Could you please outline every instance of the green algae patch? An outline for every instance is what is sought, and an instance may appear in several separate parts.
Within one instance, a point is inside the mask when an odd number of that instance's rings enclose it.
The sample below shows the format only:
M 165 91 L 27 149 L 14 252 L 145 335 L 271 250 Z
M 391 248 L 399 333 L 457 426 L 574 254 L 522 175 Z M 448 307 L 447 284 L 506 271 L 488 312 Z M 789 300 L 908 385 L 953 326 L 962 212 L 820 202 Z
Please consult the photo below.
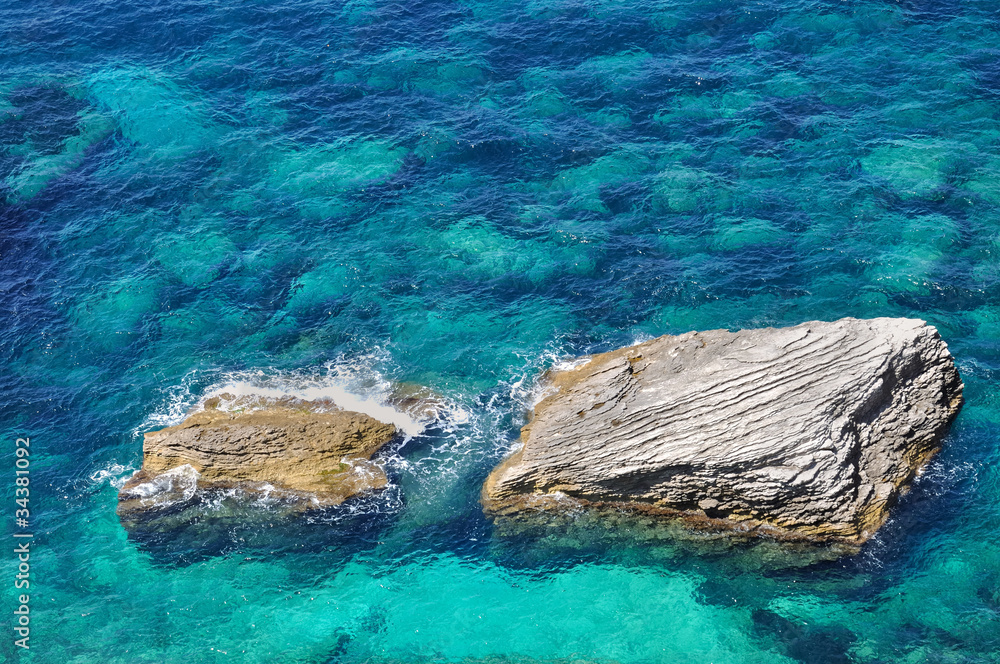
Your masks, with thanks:
M 812 92 L 812 88 L 809 82 L 803 77 L 791 72 L 781 72 L 770 78 L 762 87 L 763 94 L 784 98 L 805 95 Z
M 639 176 L 648 170 L 651 164 L 649 157 L 641 152 L 633 149 L 624 148 L 598 158 L 591 163 L 565 170 L 555 177 L 549 188 L 556 191 L 588 190 L 605 185 L 619 183 Z
M 995 284 L 1000 283 L 1000 255 L 995 256 L 988 256 L 974 264 L 970 273 L 972 280 L 980 287 L 989 286 Z
M 754 245 L 773 243 L 783 241 L 788 238 L 788 234 L 771 221 L 757 218 L 749 218 L 745 219 L 724 217 L 717 220 L 713 244 L 715 248 L 725 251 L 737 250 Z
M 292 283 L 288 300 L 284 309 L 296 314 L 331 305 L 338 300 L 349 296 L 359 288 L 359 269 L 353 266 L 334 262 L 325 262 L 320 266 L 301 275 Z
M 789 303 L 771 294 L 758 294 L 748 298 L 739 300 L 711 300 L 688 304 L 674 304 L 663 306 L 656 310 L 640 328 L 644 332 L 655 335 L 667 333 L 678 334 L 698 330 L 723 329 L 737 330 L 743 328 L 766 327 L 780 320 Z
M 366 80 L 367 85 L 378 90 L 388 90 L 396 88 L 408 88 L 413 80 L 420 77 L 425 70 L 426 62 L 429 57 L 417 49 L 405 47 L 400 47 L 377 55 L 367 63 L 368 76 Z
M 0 85 L 0 125 L 10 120 L 15 116 L 17 109 L 11 102 L 9 98 L 10 93 L 14 86 L 7 82 L 2 82 Z
M 524 243 L 507 237 L 493 229 L 485 218 L 473 217 L 458 221 L 438 236 L 443 248 L 443 268 L 482 278 L 496 278 L 512 272 L 524 272 L 531 269 L 537 261 L 544 260 L 544 255 L 537 255 Z
M 198 288 L 204 288 L 220 277 L 221 273 L 239 257 L 236 245 L 224 235 L 215 232 L 193 230 L 186 233 L 174 233 L 158 238 L 154 255 L 157 262 L 167 271 L 187 286 Z
M 620 107 L 611 107 L 598 111 L 581 113 L 580 115 L 589 122 L 596 126 L 611 129 L 624 129 L 629 127 L 632 123 L 628 110 Z
M 277 190 L 295 196 L 296 206 L 303 215 L 312 218 L 320 218 L 342 214 L 352 209 L 344 197 L 349 194 L 386 179 L 396 173 L 402 165 L 406 150 L 381 140 L 357 138 L 286 151 L 271 161 L 270 179 Z
M 855 210 L 864 214 L 856 215 L 851 233 L 855 246 L 850 252 L 856 256 L 856 261 L 864 266 L 869 284 L 890 293 L 928 294 L 938 286 L 939 267 L 948 255 L 957 252 L 964 242 L 961 229 L 956 221 L 946 215 L 936 214 L 912 216 L 882 212 L 877 208 L 867 209 L 863 206 Z
M 891 292 L 919 294 L 928 294 L 935 285 L 935 273 L 938 261 L 942 258 L 942 253 L 932 247 L 908 247 L 904 246 L 891 249 L 880 254 L 867 271 L 869 280 L 880 287 Z
M 969 312 L 968 317 L 975 327 L 976 336 L 984 340 L 995 341 L 1000 340 L 1000 307 L 989 305 L 984 305 Z
M 768 51 L 775 48 L 778 44 L 778 38 L 772 31 L 762 31 L 751 36 L 748 41 L 749 43 L 754 49 L 762 51 Z
M 546 239 L 524 240 L 512 238 L 500 232 L 482 216 L 460 219 L 441 232 L 430 236 L 425 246 L 428 252 L 427 261 L 438 260 L 438 268 L 451 275 L 454 279 L 487 281 L 496 279 L 523 280 L 538 286 L 549 283 L 567 275 L 584 274 L 593 269 L 593 262 L 586 247 L 575 241 L 564 242 L 565 236 L 559 233 Z
M 567 101 L 565 96 L 555 90 L 542 90 L 527 94 L 518 109 L 524 117 L 546 119 L 571 111 L 573 107 Z
M 92 99 L 112 113 L 118 128 L 125 138 L 150 151 L 155 158 L 174 159 L 188 156 L 192 151 L 212 146 L 225 133 L 225 129 L 212 121 L 195 95 L 190 94 L 174 81 L 153 69 L 141 67 L 118 67 L 102 70 L 85 80 L 84 85 Z
M 711 190 L 719 184 L 706 173 L 697 169 L 675 164 L 659 173 L 652 181 L 650 198 L 653 211 L 660 213 L 691 213 L 699 210 L 706 201 L 711 202 L 716 193 Z
M 950 217 L 940 214 L 930 214 L 912 218 L 904 225 L 901 235 L 901 240 L 907 244 L 917 246 L 930 247 L 938 251 L 944 252 L 955 249 L 961 243 L 961 233 L 958 224 Z
M 843 84 L 839 81 L 822 80 L 814 85 L 818 98 L 827 104 L 843 107 L 850 107 L 872 101 L 878 96 L 869 84 Z
M 823 302 L 849 299 L 855 295 L 857 290 L 856 278 L 851 274 L 840 272 L 832 272 L 819 275 L 812 279 L 808 286 L 809 294 Z
M 426 161 L 432 160 L 444 154 L 456 144 L 456 137 L 451 133 L 433 126 L 422 131 L 413 152 L 415 156 Z
M 262 91 L 255 91 L 246 94 L 244 112 L 248 121 L 255 125 L 276 128 L 283 126 L 289 121 L 289 113 L 282 103 L 282 96 Z
M 182 340 L 203 341 L 218 329 L 218 311 L 204 307 L 193 306 L 163 313 L 158 318 L 162 335 L 172 341 Z
M 993 205 L 1000 205 L 1000 159 L 990 159 L 970 174 L 960 185 L 963 190 L 973 193 L 984 202 Z
M 734 91 L 736 92 L 710 93 L 695 95 L 678 95 L 669 106 L 656 112 L 653 117 L 653 121 L 668 127 L 678 122 L 691 121 L 713 121 L 723 119 L 727 120 L 735 117 L 749 108 L 758 101 L 759 96 L 749 91 Z
M 411 81 L 414 89 L 420 91 L 442 96 L 455 96 L 467 94 L 471 86 L 481 85 L 486 79 L 483 68 L 472 63 L 460 61 L 454 61 L 434 66 L 424 75 Z
M 591 57 L 576 67 L 575 73 L 584 77 L 596 79 L 608 87 L 615 88 L 627 86 L 636 82 L 643 74 L 645 68 L 655 62 L 654 58 L 649 53 L 640 50 L 624 51 L 614 55 Z
M 130 343 L 141 322 L 162 308 L 164 284 L 156 277 L 139 275 L 123 277 L 102 286 L 91 295 L 83 298 L 69 315 L 76 327 L 90 341 L 108 350 Z
M 77 168 L 83 163 L 86 153 L 94 144 L 108 136 L 112 130 L 112 124 L 106 116 L 93 112 L 82 114 L 79 120 L 77 133 L 65 140 L 60 151 L 56 154 L 35 156 L 19 171 L 8 178 L 6 184 L 13 191 L 12 201 L 22 201 L 31 199 L 53 180 L 64 175 Z
M 861 160 L 861 165 L 866 172 L 889 183 L 902 198 L 929 197 L 946 184 L 950 166 L 954 158 L 956 146 L 944 142 L 927 139 L 914 139 L 912 140 L 894 140 L 873 150 Z
M 211 347 L 226 346 L 233 338 L 240 338 L 252 332 L 259 316 L 225 298 L 217 298 L 205 296 L 185 307 L 161 312 L 157 317 L 161 332 L 161 337 L 171 343 L 184 342 Z
M 795 30 L 801 34 L 805 33 L 824 41 L 830 39 L 841 40 L 845 38 L 857 38 L 856 21 L 850 17 L 835 13 L 823 13 L 821 14 L 806 14 L 795 17 L 794 21 L 788 21 L 788 28 Z
M 377 21 L 377 2 L 374 0 L 349 0 L 344 3 L 341 10 L 340 17 L 347 25 L 356 26 L 366 25 Z
M 601 197 L 603 187 L 618 185 L 638 179 L 650 172 L 653 167 L 653 160 L 645 151 L 635 146 L 628 146 L 598 158 L 588 164 L 567 169 L 557 174 L 548 187 L 549 192 L 566 194 L 570 195 L 566 205 L 571 209 L 584 210 L 607 213 L 608 209 Z
M 672 102 L 670 107 L 657 112 L 653 117 L 654 122 L 667 125 L 686 120 L 708 120 L 715 119 L 721 116 L 712 99 L 706 95 L 678 95 Z
M 767 186 L 770 182 L 779 183 L 785 183 L 787 176 L 787 164 L 780 159 L 773 157 L 752 155 L 743 159 L 739 166 L 739 171 L 742 178 L 749 180 L 756 180 Z
M 470 91 L 479 87 L 486 79 L 485 64 L 477 58 L 458 57 L 451 51 L 433 49 L 423 50 L 407 47 L 399 47 L 371 57 L 357 69 L 357 76 L 369 87 L 380 91 L 401 90 L 444 98 L 468 96 Z M 354 82 L 341 78 L 340 82 Z

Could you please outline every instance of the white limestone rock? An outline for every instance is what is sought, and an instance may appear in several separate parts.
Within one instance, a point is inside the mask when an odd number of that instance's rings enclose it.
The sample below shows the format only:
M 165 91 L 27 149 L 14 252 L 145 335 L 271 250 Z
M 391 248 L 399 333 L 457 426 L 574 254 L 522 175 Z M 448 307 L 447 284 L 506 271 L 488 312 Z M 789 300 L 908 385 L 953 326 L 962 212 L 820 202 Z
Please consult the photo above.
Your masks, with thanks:
M 669 336 L 592 357 L 583 366 L 550 375 L 553 393 L 536 405 L 532 419 L 522 430 L 522 447 L 490 473 L 481 495 L 488 514 L 505 515 L 580 507 L 625 509 L 684 518 L 698 527 L 725 528 L 782 538 L 861 544 L 882 525 L 898 495 L 935 452 L 962 403 L 962 384 L 949 351 L 935 328 L 920 320 L 884 318 L 865 320 L 847 318 L 834 322 L 810 322 L 788 328 L 698 332 Z

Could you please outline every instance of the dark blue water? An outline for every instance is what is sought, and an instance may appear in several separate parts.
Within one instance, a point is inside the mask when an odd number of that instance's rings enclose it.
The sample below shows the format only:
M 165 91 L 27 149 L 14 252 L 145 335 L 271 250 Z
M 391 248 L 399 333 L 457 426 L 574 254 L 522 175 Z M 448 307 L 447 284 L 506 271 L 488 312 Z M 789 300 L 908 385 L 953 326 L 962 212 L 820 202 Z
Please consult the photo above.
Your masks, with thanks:
M 30 652 L 0 633 L 0 659 L 56 663 L 537 661 L 662 662 L 996 662 L 1000 656 L 1000 496 L 997 380 L 1000 363 L 1000 4 L 916 2 L 379 2 L 8 2 L 0 13 L 0 422 L 8 461 L 3 490 L 13 520 L 15 438 L 31 438 L 32 626 Z M 965 379 L 967 403 L 943 448 L 881 533 L 858 554 L 833 560 L 769 545 L 727 547 L 687 541 L 646 524 L 577 522 L 539 532 L 497 533 L 477 503 L 480 482 L 513 445 L 542 371 L 564 358 L 684 330 L 781 325 L 840 317 L 909 316 L 929 320 L 947 341 Z M 438 420 L 412 423 L 411 437 L 381 455 L 393 485 L 382 494 L 305 518 L 219 496 L 189 514 L 126 532 L 115 514 L 117 488 L 141 463 L 141 433 L 177 421 L 207 393 L 236 386 L 357 398 L 376 409 L 396 381 L 429 386 L 451 404 Z M 14 555 L 1 555 L 6 607 L 16 607 Z

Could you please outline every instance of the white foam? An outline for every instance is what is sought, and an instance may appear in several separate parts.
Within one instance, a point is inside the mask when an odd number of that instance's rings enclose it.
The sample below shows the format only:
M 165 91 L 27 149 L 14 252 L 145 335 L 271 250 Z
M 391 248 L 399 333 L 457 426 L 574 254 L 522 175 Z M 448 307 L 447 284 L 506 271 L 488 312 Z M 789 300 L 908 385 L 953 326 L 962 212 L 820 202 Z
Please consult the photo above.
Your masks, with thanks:
M 135 468 L 130 467 L 115 463 L 104 469 L 97 470 L 88 476 L 89 481 L 94 485 L 99 485 L 106 482 L 115 488 L 120 490 L 131 476 L 135 473 Z
M 387 404 L 393 384 L 384 378 L 373 366 L 379 358 L 376 351 L 366 356 L 337 360 L 317 369 L 287 372 L 269 369 L 259 369 L 220 373 L 205 388 L 206 377 L 203 372 L 194 371 L 185 376 L 181 383 L 168 389 L 165 404 L 132 432 L 137 438 L 149 430 L 177 424 L 183 421 L 189 412 L 209 398 L 227 393 L 237 396 L 249 396 L 256 395 L 273 398 L 291 397 L 307 401 L 330 400 L 339 408 L 366 414 L 382 422 L 396 426 L 408 438 L 420 435 L 435 417 L 418 419 Z M 437 419 L 468 419 L 469 415 L 459 407 L 449 404 L 444 407 L 445 412 L 437 413 Z
M 921 485 L 924 491 L 933 496 L 941 496 L 951 491 L 962 482 L 968 481 L 974 486 L 979 482 L 979 467 L 974 463 L 968 461 L 950 464 L 946 464 L 935 459 L 918 470 L 913 483 Z
M 341 386 L 334 383 L 311 385 L 295 385 L 290 383 L 276 386 L 268 386 L 245 380 L 236 380 L 212 388 L 205 395 L 205 399 L 227 393 L 237 396 L 259 396 L 276 398 L 293 397 L 307 401 L 330 400 L 339 407 L 347 410 L 366 414 L 381 422 L 394 425 L 408 436 L 416 436 L 423 432 L 426 427 L 423 423 L 375 398 L 366 397 L 351 393 Z
M 209 373 L 199 369 L 167 391 L 163 405 L 136 432 L 137 437 L 149 430 L 182 422 L 189 412 L 208 399 L 228 392 L 236 397 L 295 398 L 310 401 L 330 401 L 338 407 L 362 413 L 394 425 L 409 438 L 425 438 L 414 452 L 403 457 L 400 446 L 392 445 L 379 456 L 391 476 L 399 475 L 407 491 L 420 496 L 420 511 L 434 510 L 433 505 L 456 499 L 455 484 L 486 459 L 494 460 L 498 453 L 508 453 L 521 444 L 510 432 L 524 422 L 519 419 L 549 392 L 548 381 L 540 380 L 545 369 L 566 370 L 584 365 L 590 358 L 569 358 L 558 339 L 542 353 L 524 354 L 522 367 L 515 368 L 483 402 L 468 394 L 465 399 L 435 399 L 421 414 L 411 415 L 389 405 L 394 385 L 377 367 L 386 366 L 388 358 L 377 349 L 367 356 L 342 358 L 321 367 L 287 371 L 265 367 L 249 370 Z M 400 487 L 392 484 L 370 500 L 348 501 L 342 509 L 379 512 L 402 508 Z M 278 496 L 266 491 L 256 495 L 265 504 L 279 500 Z
M 200 474 L 191 464 L 183 464 L 158 475 L 150 481 L 137 485 L 130 490 L 130 494 L 133 494 L 142 499 L 151 498 L 163 493 L 182 493 L 182 501 L 190 500 L 194 495 L 197 489 L 197 482 Z
M 563 359 L 556 362 L 553 366 L 553 370 L 558 371 L 566 371 L 575 369 L 586 365 L 591 362 L 591 356 L 582 356 L 582 357 Z

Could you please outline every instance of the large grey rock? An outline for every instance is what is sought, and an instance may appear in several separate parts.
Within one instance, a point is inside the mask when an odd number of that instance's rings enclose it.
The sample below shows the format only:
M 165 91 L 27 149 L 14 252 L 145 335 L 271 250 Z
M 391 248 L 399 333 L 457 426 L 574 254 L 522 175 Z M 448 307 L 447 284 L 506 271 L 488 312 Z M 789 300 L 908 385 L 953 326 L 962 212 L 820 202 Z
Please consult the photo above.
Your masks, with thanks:
M 810 322 L 788 328 L 697 332 L 660 338 L 589 358 L 584 365 L 550 375 L 552 393 L 539 403 L 521 436 L 522 447 L 490 473 L 481 494 L 486 511 L 498 515 L 572 507 L 619 508 L 684 517 L 696 526 L 729 528 L 785 538 L 860 544 L 882 524 L 899 493 L 934 453 L 962 402 L 962 384 L 947 347 L 934 328 L 919 320 L 885 318 L 862 320 L 846 318 L 835 322 Z

